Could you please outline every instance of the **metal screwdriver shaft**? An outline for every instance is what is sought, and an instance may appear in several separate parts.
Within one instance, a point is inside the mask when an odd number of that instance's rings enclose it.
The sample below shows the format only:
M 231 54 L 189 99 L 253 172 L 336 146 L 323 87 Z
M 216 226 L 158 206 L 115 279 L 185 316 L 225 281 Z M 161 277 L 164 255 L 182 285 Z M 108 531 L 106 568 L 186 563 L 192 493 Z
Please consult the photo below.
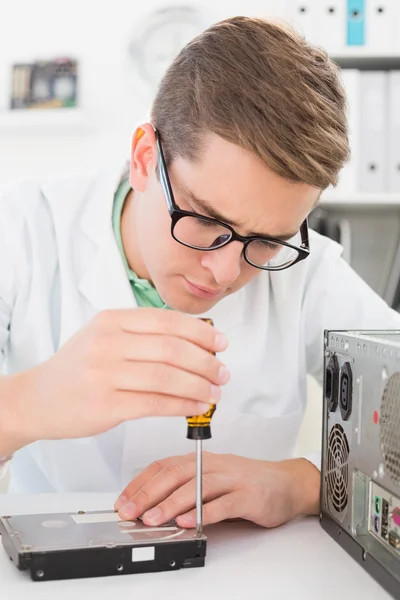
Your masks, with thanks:
M 211 438 L 211 420 L 216 408 L 216 404 L 210 404 L 207 412 L 201 415 L 190 416 L 186 418 L 188 426 L 187 431 L 187 438 L 196 441 L 196 537 L 203 537 L 203 521 L 202 498 L 202 440 L 206 440 Z M 212 325 L 213 325 L 212 319 L 201 319 Z
M 196 442 L 196 535 L 201 537 L 203 529 L 202 492 L 202 440 L 199 438 Z

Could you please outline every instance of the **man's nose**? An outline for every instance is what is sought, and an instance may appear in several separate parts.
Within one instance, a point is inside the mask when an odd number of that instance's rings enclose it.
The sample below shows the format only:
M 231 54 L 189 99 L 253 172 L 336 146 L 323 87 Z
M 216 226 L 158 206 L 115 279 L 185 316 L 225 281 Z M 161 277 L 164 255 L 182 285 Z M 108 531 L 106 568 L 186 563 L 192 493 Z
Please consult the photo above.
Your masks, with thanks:
M 202 257 L 201 262 L 202 266 L 210 270 L 211 271 L 216 282 L 223 287 L 228 287 L 236 281 L 241 274 L 243 243 L 236 241 L 228 244 L 222 248 L 211 251 L 205 252 Z

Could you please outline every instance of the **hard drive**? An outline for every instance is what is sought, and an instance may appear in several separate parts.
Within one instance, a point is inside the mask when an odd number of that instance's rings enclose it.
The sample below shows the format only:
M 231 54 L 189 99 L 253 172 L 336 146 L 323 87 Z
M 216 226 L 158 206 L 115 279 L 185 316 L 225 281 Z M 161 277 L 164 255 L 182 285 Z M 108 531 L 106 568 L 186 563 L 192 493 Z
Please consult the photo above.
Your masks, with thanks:
M 174 520 L 157 527 L 145 526 L 141 520 L 133 521 L 121 521 L 116 511 L 94 512 L 80 512 L 72 513 L 8 516 L 0 518 L 0 532 L 4 548 L 15 565 L 20 570 L 30 570 L 31 578 L 35 581 L 53 580 L 177 570 L 181 568 L 203 567 L 205 563 L 207 537 L 203 534 L 199 537 L 194 529 L 184 529 L 178 526 Z

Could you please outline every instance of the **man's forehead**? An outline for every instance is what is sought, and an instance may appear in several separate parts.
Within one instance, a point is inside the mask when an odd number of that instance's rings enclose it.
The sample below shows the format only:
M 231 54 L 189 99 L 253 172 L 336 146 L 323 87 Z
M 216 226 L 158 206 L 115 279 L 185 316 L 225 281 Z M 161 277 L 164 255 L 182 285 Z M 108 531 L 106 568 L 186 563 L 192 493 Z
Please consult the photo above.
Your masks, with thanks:
M 320 190 L 303 183 L 286 180 L 274 173 L 257 157 L 237 146 L 214 135 L 207 139 L 207 144 L 203 148 L 202 156 L 195 162 L 178 156 L 171 165 L 171 183 L 179 206 L 179 199 L 188 201 L 195 211 L 217 219 L 243 231 L 247 230 L 258 235 L 263 234 L 277 237 L 278 233 L 287 236 L 297 230 L 319 200 Z

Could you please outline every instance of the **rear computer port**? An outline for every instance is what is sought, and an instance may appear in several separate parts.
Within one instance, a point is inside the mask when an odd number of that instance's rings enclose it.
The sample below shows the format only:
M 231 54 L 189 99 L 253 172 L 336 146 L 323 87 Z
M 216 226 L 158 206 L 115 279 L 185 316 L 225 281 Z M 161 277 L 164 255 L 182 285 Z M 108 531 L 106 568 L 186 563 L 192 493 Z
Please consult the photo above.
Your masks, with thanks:
M 400 538 L 396 531 L 390 531 L 389 534 L 389 543 L 392 547 L 396 549 L 400 549 Z
M 384 517 L 383 515 L 382 520 L 382 526 L 387 527 L 388 527 L 388 517 Z
M 389 503 L 386 501 L 388 500 L 383 499 L 382 502 L 382 515 L 386 517 L 388 517 L 389 511 Z
M 381 536 L 386 539 L 387 539 L 388 535 L 388 529 L 386 527 L 382 526 L 381 531 Z
M 352 372 L 351 367 L 349 362 L 345 362 L 342 367 L 340 375 L 339 392 L 339 397 L 340 409 L 342 417 L 344 421 L 348 420 L 351 414 L 352 408 Z
M 374 529 L 376 533 L 379 533 L 380 529 L 380 521 L 379 516 L 375 515 L 374 518 Z
M 325 396 L 329 412 L 335 412 L 337 407 L 338 401 L 338 394 L 339 372 L 340 371 L 338 361 L 336 355 L 332 355 L 326 367 L 325 374 Z
M 379 497 L 377 495 L 374 500 L 375 513 L 376 512 L 378 514 L 380 513 L 381 501 Z

